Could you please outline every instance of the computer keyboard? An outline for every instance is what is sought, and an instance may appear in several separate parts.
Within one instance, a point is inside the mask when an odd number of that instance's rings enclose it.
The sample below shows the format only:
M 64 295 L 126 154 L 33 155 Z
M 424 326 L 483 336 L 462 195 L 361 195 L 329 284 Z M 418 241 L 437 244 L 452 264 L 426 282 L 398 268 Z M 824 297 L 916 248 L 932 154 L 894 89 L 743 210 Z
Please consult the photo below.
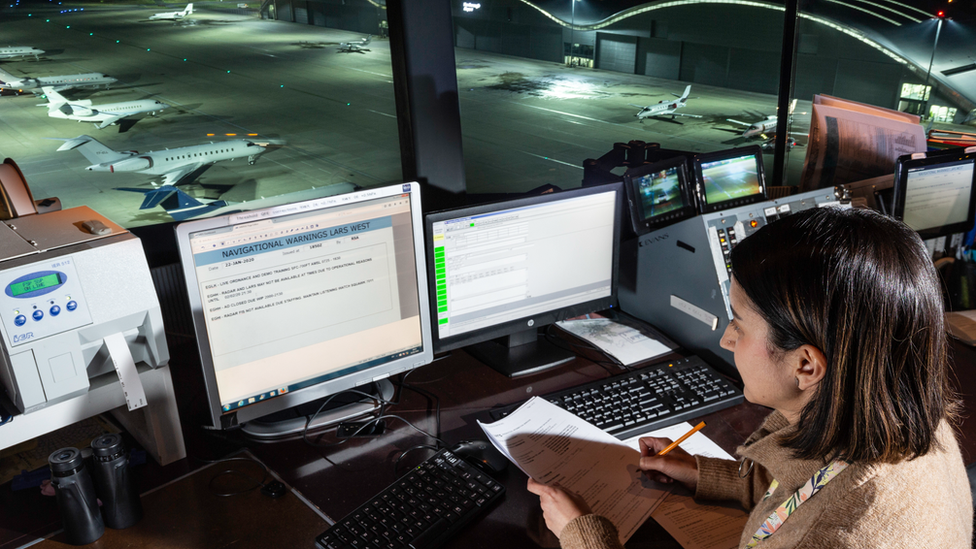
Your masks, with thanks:
M 504 494 L 504 487 L 486 474 L 479 471 L 459 457 L 447 450 L 440 450 L 413 470 L 396 481 L 315 539 L 318 549 L 416 549 L 437 547 L 475 518 L 483 513 Z
M 588 421 L 620 439 L 624 439 L 723 409 L 744 401 L 743 393 L 696 355 L 671 361 L 658 363 L 542 397 Z M 517 405 L 490 412 L 496 420 L 516 409 Z

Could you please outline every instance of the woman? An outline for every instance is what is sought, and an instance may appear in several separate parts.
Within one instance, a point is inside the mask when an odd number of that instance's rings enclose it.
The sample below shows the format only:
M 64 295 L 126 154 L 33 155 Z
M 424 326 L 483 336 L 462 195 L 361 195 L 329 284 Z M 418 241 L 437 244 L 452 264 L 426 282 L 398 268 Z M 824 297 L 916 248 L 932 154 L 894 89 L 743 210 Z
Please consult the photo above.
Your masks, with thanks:
M 903 224 L 870 211 L 824 208 L 804 211 L 762 228 L 733 248 L 730 301 L 734 315 L 720 343 L 733 354 L 747 400 L 774 409 L 761 427 L 738 448 L 739 462 L 689 455 L 676 449 L 663 458 L 655 455 L 669 440 L 642 438 L 640 468 L 654 480 L 684 483 L 699 500 L 735 500 L 751 511 L 739 547 L 971 547 L 973 507 L 967 477 L 951 424 L 956 410 L 949 384 L 941 291 L 930 257 L 918 235 Z M 529 490 L 539 495 L 547 523 L 566 548 L 619 547 L 616 529 L 606 519 L 592 514 L 581 499 L 556 487 L 546 487 L 529 479 Z

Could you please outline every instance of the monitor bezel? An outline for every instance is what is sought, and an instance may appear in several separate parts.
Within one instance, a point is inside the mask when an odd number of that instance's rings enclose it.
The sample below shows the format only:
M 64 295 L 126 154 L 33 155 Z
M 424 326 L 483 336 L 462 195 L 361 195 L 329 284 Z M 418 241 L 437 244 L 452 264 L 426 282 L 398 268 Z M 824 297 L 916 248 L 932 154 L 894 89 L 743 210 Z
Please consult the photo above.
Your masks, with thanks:
M 693 167 L 697 200 L 700 212 L 704 214 L 755 203 L 766 201 L 768 195 L 764 172 L 763 152 L 759 144 L 725 150 L 699 154 L 695 156 L 692 163 Z M 734 158 L 752 156 L 756 159 L 757 173 L 759 181 L 760 192 L 749 197 L 733 199 L 714 203 L 708 203 L 704 183 L 702 164 Z
M 636 234 L 640 236 L 654 230 L 694 216 L 698 214 L 697 198 L 693 188 L 693 181 L 690 176 L 687 158 L 683 156 L 677 156 L 628 170 L 623 177 L 629 215 L 632 227 Z M 677 167 L 679 182 L 679 190 L 683 200 L 687 205 L 668 213 L 645 219 L 636 181 L 643 176 Z
M 973 181 L 971 182 L 969 207 L 966 221 L 916 231 L 923 240 L 931 239 L 970 231 L 976 224 L 976 147 L 962 147 L 927 153 L 917 153 L 900 156 L 896 161 L 894 177 L 892 205 L 892 216 L 904 223 L 905 203 L 909 172 L 913 169 L 924 168 L 941 164 L 969 161 L 973 163 Z
M 435 326 L 437 315 L 436 307 L 437 301 L 436 277 L 432 276 L 428 279 L 431 326 L 431 332 L 435 354 L 444 352 L 518 333 L 531 328 L 544 326 L 573 317 L 618 306 L 618 287 L 620 244 L 624 194 L 622 181 L 522 198 L 475 205 L 430 213 L 426 216 L 425 225 L 428 272 L 434 273 L 434 249 L 432 243 L 433 225 L 437 222 L 509 209 L 548 203 L 577 197 L 608 192 L 615 192 L 613 235 L 612 240 L 611 291 L 609 296 L 562 308 L 516 319 L 492 326 L 441 339 Z
M 424 253 L 423 220 L 420 185 L 414 181 L 393 185 L 244 212 L 240 212 L 181 223 L 174 228 L 190 307 L 203 375 L 209 416 L 212 426 L 219 429 L 228 428 L 350 389 L 428 364 L 434 359 L 427 288 L 427 266 Z M 363 200 L 378 199 L 400 195 L 409 194 L 414 241 L 415 274 L 417 278 L 418 304 L 420 318 L 422 350 L 418 353 L 334 378 L 226 412 L 222 410 L 206 323 L 196 275 L 190 243 L 190 234 L 253 221 L 230 222 L 232 217 L 244 213 L 257 219 L 270 219 L 298 212 L 275 213 L 292 206 L 308 206 L 318 204 L 318 209 L 343 206 Z M 309 208 L 301 212 L 312 211 L 317 208 Z

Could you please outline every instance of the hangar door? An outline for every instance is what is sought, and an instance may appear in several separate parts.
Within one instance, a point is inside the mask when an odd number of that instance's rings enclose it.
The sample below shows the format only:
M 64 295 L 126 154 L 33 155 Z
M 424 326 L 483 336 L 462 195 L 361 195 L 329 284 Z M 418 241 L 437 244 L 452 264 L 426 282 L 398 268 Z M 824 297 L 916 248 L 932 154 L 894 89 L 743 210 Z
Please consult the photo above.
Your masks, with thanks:
M 623 36 L 599 33 L 597 47 L 597 68 L 601 69 L 634 74 L 636 65 L 637 37 Z

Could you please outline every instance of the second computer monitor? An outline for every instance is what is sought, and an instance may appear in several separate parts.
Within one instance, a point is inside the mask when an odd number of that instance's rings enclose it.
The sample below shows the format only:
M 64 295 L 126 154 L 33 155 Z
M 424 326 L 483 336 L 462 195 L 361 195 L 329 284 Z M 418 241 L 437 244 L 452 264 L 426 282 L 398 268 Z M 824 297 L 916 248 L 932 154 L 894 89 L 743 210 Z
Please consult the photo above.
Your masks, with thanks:
M 510 376 L 530 373 L 569 360 L 575 355 L 548 346 L 544 338 L 537 339 L 537 329 L 563 319 L 616 306 L 616 290 L 623 186 L 616 183 L 437 213 L 427 215 L 428 264 L 431 274 L 431 302 L 435 353 L 481 343 L 467 349 L 476 357 Z M 489 341 L 508 336 L 505 341 Z
M 926 239 L 968 231 L 973 228 L 976 214 L 976 146 L 967 149 L 961 148 L 933 153 L 918 153 L 900 157 L 896 163 L 894 187 L 893 210 L 894 216 L 904 222 Z
M 697 155 L 694 160 L 694 169 L 697 182 L 697 189 L 699 208 L 702 213 L 707 213 L 758 202 L 766 199 L 766 188 L 764 176 L 762 150 L 758 145 Z

